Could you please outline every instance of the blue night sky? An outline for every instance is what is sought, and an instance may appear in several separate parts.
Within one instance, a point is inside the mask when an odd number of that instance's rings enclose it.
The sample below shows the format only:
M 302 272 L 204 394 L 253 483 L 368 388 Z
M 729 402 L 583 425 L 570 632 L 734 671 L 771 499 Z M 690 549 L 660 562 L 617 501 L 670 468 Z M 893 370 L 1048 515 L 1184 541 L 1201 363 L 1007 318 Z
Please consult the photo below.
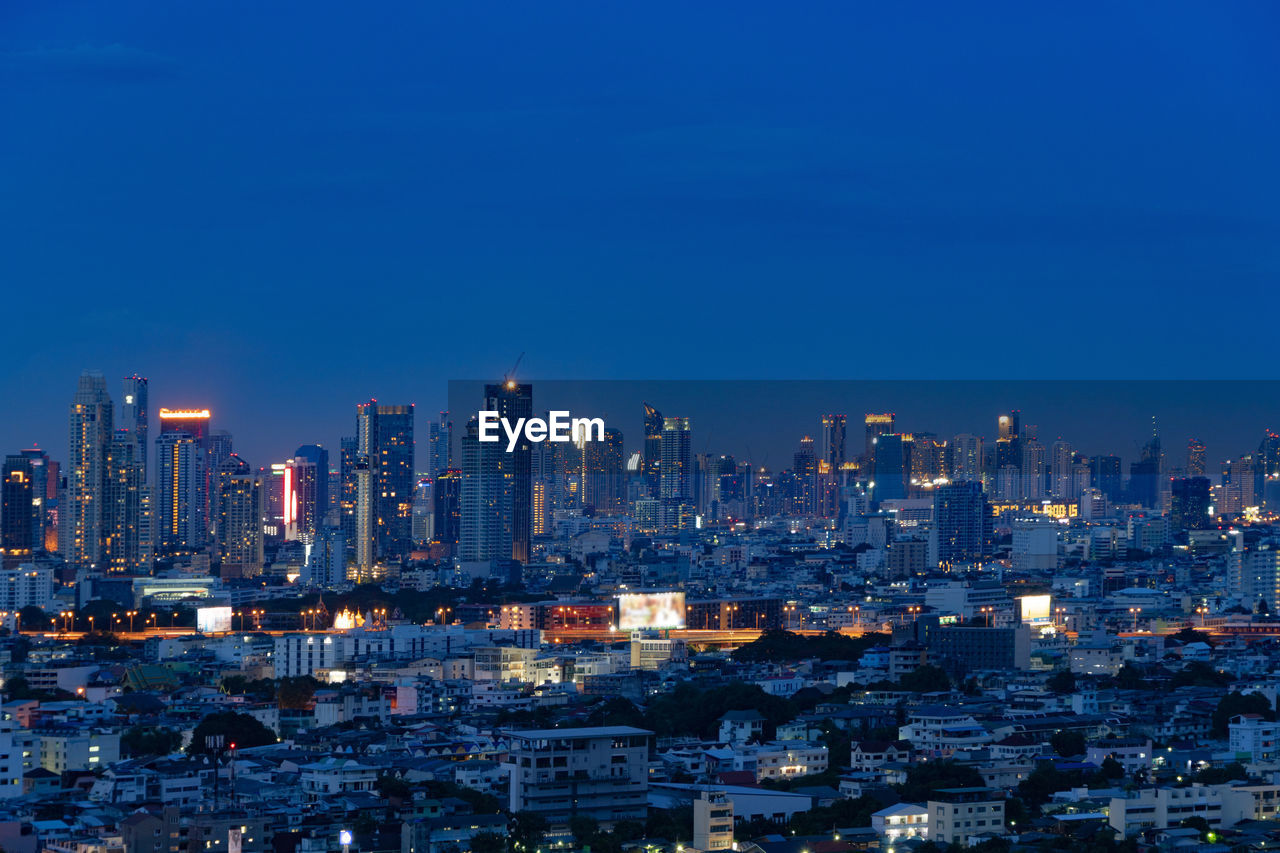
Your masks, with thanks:
M 1280 8 L 1273 3 L 960 4 L 233 2 L 9 0 L 0 5 L 0 274 L 5 282 L 0 450 L 38 443 L 65 457 L 67 407 L 81 368 L 103 369 L 118 397 L 118 377 L 136 371 L 152 378 L 152 406 L 208 404 L 250 462 L 263 465 L 312 440 L 334 446 L 363 398 L 418 403 L 421 423 L 445 402 L 447 379 L 502 374 L 524 350 L 523 376 L 575 378 L 1274 377 L 1280 221 Z

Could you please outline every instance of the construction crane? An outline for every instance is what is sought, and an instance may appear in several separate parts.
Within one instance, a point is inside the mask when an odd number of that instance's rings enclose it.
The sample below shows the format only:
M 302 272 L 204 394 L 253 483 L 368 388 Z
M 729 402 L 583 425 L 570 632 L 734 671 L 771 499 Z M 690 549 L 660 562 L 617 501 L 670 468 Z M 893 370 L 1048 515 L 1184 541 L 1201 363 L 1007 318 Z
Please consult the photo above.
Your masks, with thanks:
M 516 384 L 515 378 L 515 373 L 523 359 L 525 353 L 521 352 L 509 372 L 504 377 L 504 384 L 509 388 L 514 388 Z

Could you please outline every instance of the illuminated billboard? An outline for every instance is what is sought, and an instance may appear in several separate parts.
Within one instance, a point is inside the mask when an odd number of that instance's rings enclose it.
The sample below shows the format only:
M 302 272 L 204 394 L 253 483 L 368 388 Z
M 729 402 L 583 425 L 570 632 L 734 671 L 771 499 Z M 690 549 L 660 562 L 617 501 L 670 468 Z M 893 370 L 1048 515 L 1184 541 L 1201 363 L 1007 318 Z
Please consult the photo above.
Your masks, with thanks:
M 685 625 L 685 594 L 681 592 L 653 592 L 649 593 L 626 593 L 618 596 L 618 626 L 620 630 L 653 629 L 683 629 Z
M 1021 617 L 1021 622 L 1025 624 L 1043 624 L 1051 621 L 1051 596 L 1047 594 L 1023 596 L 1019 598 Z
M 226 633 L 232 631 L 232 608 L 228 606 L 197 607 L 197 630 L 202 633 L 210 634 L 215 633 Z

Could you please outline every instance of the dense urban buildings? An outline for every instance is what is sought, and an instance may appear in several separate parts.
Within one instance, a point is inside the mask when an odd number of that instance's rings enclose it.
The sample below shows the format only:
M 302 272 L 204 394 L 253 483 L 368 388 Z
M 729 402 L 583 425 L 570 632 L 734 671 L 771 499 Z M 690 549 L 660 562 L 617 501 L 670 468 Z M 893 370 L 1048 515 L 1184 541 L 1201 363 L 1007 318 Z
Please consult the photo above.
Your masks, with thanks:
M 117 411 L 101 374 L 84 373 L 72 398 L 67 464 L 38 447 L 6 453 L 0 475 L 0 652 L 3 658 L 0 828 L 39 845 L 6 849 L 71 853 L 118 836 L 126 853 L 299 849 L 454 853 L 638 846 L 669 851 L 827 849 L 833 853 L 939 844 L 1051 850 L 1091 837 L 1105 848 L 1229 839 L 1244 850 L 1279 842 L 1276 732 L 1280 628 L 1280 440 L 1269 430 L 1213 467 L 1193 438 L 1185 461 L 1168 457 L 1159 431 L 1129 441 L 1133 454 L 1104 453 L 1010 411 L 962 432 L 872 411 L 859 453 L 848 446 L 846 414 L 814 412 L 779 470 L 693 430 L 699 410 L 675 417 L 638 401 L 629 416 L 555 435 L 556 412 L 534 417 L 535 382 L 479 383 L 458 436 L 446 411 L 431 425 L 426 456 L 416 455 L 412 405 L 363 404 L 334 457 L 313 435 L 277 460 L 244 460 L 209 409 L 148 409 L 149 382 L 127 376 Z M 491 412 L 523 427 L 484 441 L 479 417 Z

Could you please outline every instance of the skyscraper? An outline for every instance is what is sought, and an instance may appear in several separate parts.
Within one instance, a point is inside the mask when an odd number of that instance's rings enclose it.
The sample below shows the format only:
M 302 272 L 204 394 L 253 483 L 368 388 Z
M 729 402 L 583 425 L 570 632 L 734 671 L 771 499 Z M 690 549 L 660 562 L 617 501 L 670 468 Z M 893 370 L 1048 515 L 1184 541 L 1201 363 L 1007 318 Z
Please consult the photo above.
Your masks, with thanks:
M 876 440 L 879 436 L 894 433 L 895 413 L 867 413 L 864 418 L 865 426 L 865 444 L 863 460 L 863 469 L 872 473 L 875 469 Z
M 606 427 L 602 441 L 582 441 L 583 470 L 582 475 L 583 504 L 593 508 L 596 513 L 608 515 L 622 513 L 625 503 L 623 464 L 623 438 L 621 430 Z
M 510 558 L 525 563 L 530 559 L 532 444 L 523 432 L 513 449 L 508 453 L 511 479 L 511 551 Z M 527 419 L 533 416 L 532 385 L 509 379 L 501 383 L 485 386 L 485 410 L 497 412 L 499 417 L 513 424 L 522 419 Z
M 443 558 L 451 557 L 456 553 L 459 541 L 461 520 L 460 495 L 462 473 L 459 469 L 448 468 L 437 475 L 433 485 L 433 542 L 441 546 Z
M 147 461 L 149 449 L 148 444 L 149 427 L 148 378 L 133 375 L 122 379 L 121 428 L 128 431 L 137 446 L 135 459 L 140 468 L 143 484 L 147 482 L 148 468 Z
M 217 555 L 223 577 L 253 577 L 261 574 L 264 561 L 263 517 L 266 511 L 264 477 L 236 454 L 232 453 L 221 462 L 216 473 L 215 505 L 216 509 Z
M 372 401 L 357 406 L 356 515 L 355 534 L 358 569 L 367 570 L 379 559 L 398 559 L 412 552 L 412 504 L 414 489 L 414 405 L 380 405 Z
M 792 496 L 791 512 L 798 515 L 815 515 L 817 506 L 818 462 L 812 437 L 806 435 L 802 438 L 799 446 L 793 457 L 793 471 L 795 475 L 795 490 Z
M 332 507 L 333 500 L 330 491 L 330 466 L 328 450 L 321 445 L 309 444 L 297 448 L 293 457 L 305 459 L 315 466 L 317 481 L 316 486 L 313 533 L 326 523 L 326 517 Z
M 1022 478 L 1022 491 L 1021 496 L 1023 500 L 1040 500 L 1044 498 L 1045 492 L 1045 447 L 1032 437 L 1022 443 L 1022 463 L 1020 467 Z
M 512 499 L 515 464 L 500 442 L 479 442 L 478 421 L 473 417 L 467 424 L 461 441 L 460 524 L 458 551 L 460 559 L 465 562 L 475 562 L 510 559 L 512 552 Z
M 1207 470 L 1206 463 L 1207 447 L 1201 440 L 1193 438 L 1188 441 L 1187 456 L 1187 473 L 1189 477 L 1201 477 L 1205 475 Z
M 1211 520 L 1209 516 L 1210 501 L 1210 481 L 1205 477 L 1198 476 L 1172 480 L 1171 489 L 1170 522 L 1175 529 L 1201 529 L 1209 526 Z
M 874 463 L 871 494 L 876 501 L 902 499 L 906 497 L 908 480 L 911 469 L 911 456 L 913 445 L 913 436 L 897 433 L 885 433 L 874 438 L 872 456 Z
M 322 484 L 318 466 L 314 461 L 300 455 L 285 461 L 283 485 L 283 516 L 285 540 L 310 542 L 321 523 L 319 504 Z
M 1101 491 L 1110 502 L 1117 503 L 1121 501 L 1124 496 L 1120 457 L 1113 455 L 1094 456 L 1090 462 L 1090 471 L 1093 485 Z
M 432 422 L 429 427 L 429 473 L 434 478 L 452 467 L 452 424 L 449 411 L 440 411 L 439 420 Z
M 951 443 L 951 478 L 955 480 L 981 481 L 983 472 L 983 441 L 982 437 L 966 433 L 955 436 Z
M 342 529 L 344 542 L 350 545 L 356 541 L 357 465 L 358 450 L 356 437 L 352 436 L 340 438 L 339 489 L 337 504 L 338 516 L 338 525 Z
M 1078 496 L 1074 474 L 1075 456 L 1073 447 L 1067 442 L 1060 439 L 1050 447 L 1050 493 L 1053 498 L 1061 500 L 1075 500 Z
M 829 471 L 837 474 L 846 460 L 846 442 L 847 416 L 843 414 L 827 414 L 822 417 L 822 444 L 820 448 L 820 459 L 827 464 Z
M 113 409 L 104 378 L 100 372 L 85 371 L 81 376 L 69 412 L 70 453 L 67 488 L 67 505 L 61 509 L 65 535 L 60 537 L 60 547 L 70 565 L 90 567 L 101 562 L 103 551 L 105 494 L 109 446 L 113 437 Z
M 1010 466 L 1020 469 L 1022 462 L 1020 411 L 1015 409 L 1011 413 L 998 416 L 997 425 L 996 455 L 995 462 L 997 470 Z
M 31 460 L 22 455 L 9 455 L 5 459 L 0 477 L 0 549 L 4 551 L 3 562 L 4 568 L 11 568 L 30 558 L 43 545 L 43 530 L 38 524 L 39 516 L 35 502 L 35 486 L 34 467 Z
M 137 458 L 141 450 L 133 433 L 128 429 L 119 429 L 109 446 L 106 473 L 103 562 L 108 572 L 117 573 L 131 572 L 140 568 L 149 556 L 150 532 L 149 499 L 143 473 L 143 462 Z
M 159 410 L 160 434 L 157 439 L 156 484 L 154 495 L 157 524 L 157 544 L 159 553 L 169 555 L 195 553 L 208 544 L 212 471 L 209 444 L 211 412 L 207 409 L 172 410 L 163 407 Z
M 979 560 L 989 552 L 992 541 L 992 520 L 991 509 L 980 483 L 972 481 L 956 481 L 938 487 L 934 492 L 934 522 L 930 540 L 933 563 L 938 564 Z
M 686 417 L 668 417 L 663 419 L 663 428 L 661 436 L 659 527 L 663 533 L 673 533 L 692 526 L 692 517 L 694 500 L 691 425 L 690 419 Z
M 648 496 L 655 499 L 660 493 L 661 442 L 664 420 L 661 412 L 649 404 L 644 403 L 643 475 L 648 488 Z

